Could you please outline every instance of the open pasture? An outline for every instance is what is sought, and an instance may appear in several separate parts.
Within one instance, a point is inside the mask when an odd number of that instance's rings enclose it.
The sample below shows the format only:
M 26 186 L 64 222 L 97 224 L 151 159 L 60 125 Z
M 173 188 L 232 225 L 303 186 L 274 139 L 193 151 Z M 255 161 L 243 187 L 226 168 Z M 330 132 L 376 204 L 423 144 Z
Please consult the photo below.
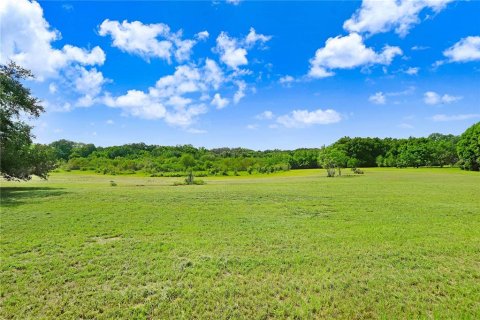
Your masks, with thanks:
M 70 173 L 53 173 L 48 181 L 1 182 L 1 269 L 0 318 L 50 318 L 246 318 L 253 319 L 280 318 L 438 318 L 479 319 L 480 313 L 480 174 L 456 169 L 365 169 L 365 175 L 326 178 L 324 170 L 303 170 L 267 175 L 201 178 L 208 184 L 199 186 L 171 186 L 178 178 L 154 178 L 138 176 L 110 176 Z

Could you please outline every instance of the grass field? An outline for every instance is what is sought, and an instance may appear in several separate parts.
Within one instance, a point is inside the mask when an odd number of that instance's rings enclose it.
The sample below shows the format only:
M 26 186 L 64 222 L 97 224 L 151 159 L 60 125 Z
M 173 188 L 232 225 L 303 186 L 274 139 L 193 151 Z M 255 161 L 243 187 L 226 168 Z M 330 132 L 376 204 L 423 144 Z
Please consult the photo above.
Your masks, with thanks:
M 208 184 L 200 186 L 171 186 L 179 178 L 154 178 L 134 176 L 106 176 L 68 173 L 52 175 L 49 181 L 31 181 L 27 183 L 2 182 L 1 223 L 1 269 L 0 318 L 164 318 L 247 318 L 251 319 L 284 318 L 431 318 L 480 319 L 480 174 L 453 169 L 366 169 L 363 176 L 327 178 L 322 170 L 305 170 L 261 176 L 203 178 Z M 112 179 L 118 186 L 109 186 Z

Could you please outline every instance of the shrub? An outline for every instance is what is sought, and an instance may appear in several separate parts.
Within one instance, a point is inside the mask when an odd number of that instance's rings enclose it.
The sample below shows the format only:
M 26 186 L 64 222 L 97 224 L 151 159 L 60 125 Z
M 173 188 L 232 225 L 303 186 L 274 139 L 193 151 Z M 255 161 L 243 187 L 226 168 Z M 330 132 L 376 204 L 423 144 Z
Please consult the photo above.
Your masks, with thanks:
M 363 170 L 356 168 L 352 168 L 352 170 L 354 173 L 355 174 L 364 174 Z

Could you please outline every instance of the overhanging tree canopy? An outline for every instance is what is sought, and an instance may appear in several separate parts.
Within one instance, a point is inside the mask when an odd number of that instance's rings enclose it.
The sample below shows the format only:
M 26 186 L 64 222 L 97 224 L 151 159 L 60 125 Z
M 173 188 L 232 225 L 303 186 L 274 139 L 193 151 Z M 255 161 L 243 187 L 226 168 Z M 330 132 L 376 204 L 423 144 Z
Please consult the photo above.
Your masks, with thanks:
M 7 179 L 16 179 L 27 180 L 31 178 L 31 174 L 46 178 L 49 170 L 53 168 L 54 163 L 51 156 L 51 148 L 41 145 L 32 144 L 31 126 L 20 120 L 21 116 L 39 117 L 44 110 L 39 100 L 31 95 L 30 89 L 24 86 L 21 81 L 29 78 L 33 78 L 33 74 L 30 71 L 19 66 L 13 62 L 8 63 L 10 64 L 0 66 L 0 172 L 3 177 Z

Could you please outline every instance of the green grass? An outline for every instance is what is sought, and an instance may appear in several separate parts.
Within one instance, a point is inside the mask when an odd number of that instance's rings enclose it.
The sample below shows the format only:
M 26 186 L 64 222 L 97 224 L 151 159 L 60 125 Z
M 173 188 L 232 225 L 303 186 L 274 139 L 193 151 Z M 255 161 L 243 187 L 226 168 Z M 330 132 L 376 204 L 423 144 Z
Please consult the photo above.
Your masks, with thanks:
M 366 169 L 363 176 L 326 178 L 324 170 L 306 170 L 256 176 L 202 178 L 208 184 L 199 186 L 171 186 L 178 178 L 154 178 L 134 176 L 107 176 L 61 173 L 53 174 L 49 181 L 33 181 L 26 183 L 2 182 L 1 223 L 0 318 L 151 318 L 246 318 L 250 319 L 281 318 L 431 318 L 480 319 L 480 174 L 453 169 Z M 112 179 L 118 186 L 109 186 Z

